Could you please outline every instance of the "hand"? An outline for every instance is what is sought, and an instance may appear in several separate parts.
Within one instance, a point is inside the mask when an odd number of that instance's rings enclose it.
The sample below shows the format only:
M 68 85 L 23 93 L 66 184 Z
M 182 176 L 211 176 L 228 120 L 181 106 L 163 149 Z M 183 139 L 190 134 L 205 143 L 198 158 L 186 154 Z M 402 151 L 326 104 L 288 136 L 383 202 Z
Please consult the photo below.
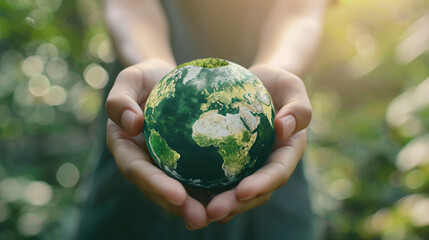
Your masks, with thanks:
M 267 160 L 267 164 L 253 174 L 242 180 L 236 188 L 225 192 L 218 195 L 211 200 L 207 207 L 207 213 L 210 220 L 222 223 L 226 223 L 239 213 L 264 204 L 270 197 L 274 190 L 284 185 L 292 174 L 297 164 L 301 158 L 305 150 L 306 144 L 306 133 L 305 128 L 309 125 L 311 118 L 311 106 L 303 82 L 296 76 L 283 70 L 263 65 L 255 65 L 249 69 L 261 80 L 271 95 L 277 114 L 274 121 L 274 126 L 276 134 L 276 138 L 273 151 Z
M 174 66 L 158 59 L 152 59 L 127 68 L 119 74 L 108 96 L 106 104 L 106 109 L 109 119 L 107 125 L 107 144 L 116 161 L 118 167 L 122 174 L 132 183 L 137 186 L 146 197 L 157 204 L 176 215 L 182 217 L 185 221 L 188 229 L 195 229 L 205 227 L 208 223 L 206 211 L 203 205 L 188 195 L 182 184 L 167 175 L 154 165 L 148 152 L 146 145 L 144 136 L 142 132 L 144 119 L 142 110 L 145 104 L 150 92 L 158 81 L 166 74 L 174 68 Z

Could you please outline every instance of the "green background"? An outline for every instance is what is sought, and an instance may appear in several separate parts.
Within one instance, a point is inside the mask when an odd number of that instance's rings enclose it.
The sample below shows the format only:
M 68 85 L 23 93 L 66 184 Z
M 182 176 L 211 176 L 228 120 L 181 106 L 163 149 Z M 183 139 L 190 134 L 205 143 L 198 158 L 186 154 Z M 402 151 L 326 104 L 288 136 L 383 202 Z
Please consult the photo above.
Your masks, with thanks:
M 306 173 L 311 184 L 313 205 L 322 239 L 429 239 L 429 55 L 429 2 L 425 0 L 342 0 L 330 8 L 327 13 L 322 41 L 312 72 L 305 79 L 313 106 L 313 120 L 310 127 L 306 166 Z M 102 21 L 102 13 L 96 1 L 28 0 L 1 0 L 0 5 L 0 239 L 66 239 L 73 231 L 78 213 L 77 207 L 86 193 L 80 184 L 87 176 L 91 165 L 98 155 L 97 129 L 105 85 L 109 79 L 106 71 L 115 58 Z

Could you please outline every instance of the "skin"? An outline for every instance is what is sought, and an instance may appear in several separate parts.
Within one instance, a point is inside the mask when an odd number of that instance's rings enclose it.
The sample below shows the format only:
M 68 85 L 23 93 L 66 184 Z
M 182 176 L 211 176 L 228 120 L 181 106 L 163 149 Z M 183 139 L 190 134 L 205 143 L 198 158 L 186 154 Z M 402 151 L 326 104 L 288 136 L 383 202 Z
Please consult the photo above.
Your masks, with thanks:
M 164 11 L 157 0 L 105 0 L 106 22 L 116 48 L 119 57 L 124 64 L 129 66 L 118 75 L 107 99 L 106 108 L 109 119 L 107 126 L 107 144 L 114 157 L 120 171 L 129 181 L 137 186 L 146 197 L 174 214 L 183 218 L 188 229 L 193 230 L 203 228 L 212 222 L 226 223 L 239 213 L 261 205 L 267 202 L 274 191 L 286 184 L 303 154 L 306 146 L 306 129 L 311 119 L 311 107 L 304 84 L 298 76 L 303 76 L 310 65 L 320 37 L 322 17 L 328 0 L 267 0 L 264 9 L 248 14 L 254 22 L 233 22 L 234 14 L 245 6 L 253 4 L 260 5 L 260 0 L 236 0 L 229 8 L 226 0 L 216 1 L 184 1 L 181 5 L 186 16 L 191 19 L 199 16 L 195 8 L 208 8 L 212 12 L 222 13 L 227 24 L 238 24 L 237 29 L 245 29 L 240 32 L 221 30 L 225 23 L 217 18 L 218 14 L 208 14 L 207 19 L 194 26 L 196 42 L 203 43 L 209 47 L 201 49 L 208 56 L 215 56 L 232 60 L 247 67 L 260 79 L 271 94 L 277 113 L 274 123 L 276 134 L 275 147 L 266 165 L 256 172 L 241 181 L 237 187 L 216 196 L 205 206 L 190 196 L 178 181 L 169 177 L 155 166 L 147 150 L 142 132 L 143 126 L 143 111 L 146 100 L 152 88 L 163 76 L 176 66 L 169 42 L 169 28 Z M 229 44 L 223 44 L 218 41 L 206 42 L 216 36 L 228 36 Z M 243 37 L 253 48 L 240 48 Z M 212 36 L 205 32 L 204 24 L 209 24 L 213 31 Z M 249 41 L 247 33 L 258 32 L 256 36 Z M 256 27 L 254 17 L 260 23 Z

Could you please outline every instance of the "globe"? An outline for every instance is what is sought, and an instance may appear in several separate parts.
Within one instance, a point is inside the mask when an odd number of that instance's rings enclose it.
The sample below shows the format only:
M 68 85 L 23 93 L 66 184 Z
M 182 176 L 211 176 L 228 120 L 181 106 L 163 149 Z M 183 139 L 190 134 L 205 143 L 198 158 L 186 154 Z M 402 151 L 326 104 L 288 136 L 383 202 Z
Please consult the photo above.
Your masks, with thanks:
M 232 62 L 216 58 L 204 58 L 195 60 L 182 64 L 164 76 L 151 92 L 147 100 L 144 111 L 144 135 L 148 149 L 155 163 L 168 175 L 178 180 L 186 186 L 197 187 L 210 190 L 227 188 L 236 185 L 243 178 L 253 173 L 265 163 L 272 149 L 275 137 L 273 124 L 275 113 L 270 95 L 258 78 L 245 68 Z

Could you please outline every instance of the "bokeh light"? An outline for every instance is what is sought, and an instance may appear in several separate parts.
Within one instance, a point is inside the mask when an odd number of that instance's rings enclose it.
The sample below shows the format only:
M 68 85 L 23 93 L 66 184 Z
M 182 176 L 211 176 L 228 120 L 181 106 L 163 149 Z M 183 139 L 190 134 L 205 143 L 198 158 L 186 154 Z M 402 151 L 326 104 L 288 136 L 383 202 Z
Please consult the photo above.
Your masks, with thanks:
M 348 179 L 344 178 L 341 178 L 330 183 L 328 188 L 328 192 L 336 199 L 339 200 L 343 200 L 349 198 L 353 195 L 355 188 L 353 182 Z
M 44 61 L 41 57 L 37 56 L 29 56 L 22 62 L 21 69 L 23 73 L 29 77 L 33 77 L 33 76 L 42 74 L 42 73 L 44 69 Z
M 106 63 L 110 63 L 114 61 L 115 60 L 115 56 L 109 38 L 107 38 L 101 42 L 97 50 L 97 54 L 100 59 L 104 62 Z
M 429 226 L 429 198 L 421 198 L 415 203 L 411 209 L 410 213 L 411 221 L 415 227 L 424 227 Z
M 58 169 L 56 175 L 57 180 L 63 187 L 68 188 L 73 187 L 78 183 L 80 176 L 80 175 L 79 171 L 76 166 L 70 163 L 63 163 Z
M 415 139 L 407 144 L 399 153 L 397 157 L 396 164 L 399 169 L 404 171 L 409 170 L 418 166 L 421 166 L 429 163 L 429 134 Z
M 77 120 L 83 123 L 87 123 L 93 121 L 96 117 L 100 109 L 100 107 L 102 102 L 101 93 L 89 87 L 84 87 L 80 89 L 77 88 L 78 97 L 77 99 L 77 103 L 74 108 L 73 112 Z
M 91 38 L 89 42 L 88 50 L 90 55 L 99 59 L 103 61 L 104 62 L 109 63 L 113 61 L 115 57 L 113 51 L 111 44 L 110 39 L 106 34 L 98 33 Z
M 63 87 L 59 86 L 51 86 L 46 93 L 43 98 L 45 103 L 51 106 L 56 106 L 64 104 L 67 98 L 67 93 L 65 89 Z
M 50 24 L 53 19 L 53 17 L 51 13 L 45 9 L 39 8 L 34 8 L 36 9 L 32 10 L 26 18 L 28 25 L 36 29 L 42 29 L 46 27 Z
M 19 233 L 23 235 L 24 236 L 32 236 L 36 235 L 41 232 L 45 218 L 42 214 L 35 212 L 29 212 L 22 214 L 19 218 L 17 222 L 17 226 Z
M 44 96 L 48 91 L 50 86 L 50 82 L 48 78 L 46 76 L 42 75 L 38 75 L 30 79 L 28 86 L 29 91 L 32 95 L 37 97 Z
M 9 202 L 13 202 L 21 198 L 22 198 L 27 182 L 25 179 L 21 178 L 3 178 L 0 183 L 0 194 L 1 198 Z
M 417 189 L 421 187 L 425 184 L 427 180 L 425 174 L 425 172 L 420 169 L 414 169 L 410 171 L 405 175 L 405 179 L 404 181 L 406 186 L 411 189 Z
M 389 124 L 393 127 L 398 129 L 399 133 L 403 136 L 408 137 L 413 137 L 418 135 L 424 131 L 424 127 L 423 122 L 418 116 L 419 112 L 429 107 L 429 98 L 426 96 L 429 91 L 429 78 L 427 78 L 416 87 L 408 89 L 393 100 L 388 107 L 386 115 L 386 119 Z
M 391 210 L 384 208 L 377 211 L 377 212 L 366 219 L 364 224 L 365 230 L 369 233 L 375 233 L 380 232 L 386 230 L 392 226 L 393 224 L 393 218 Z
M 58 49 L 57 48 L 54 44 L 50 43 L 47 43 L 36 41 L 31 44 L 33 44 L 36 46 L 37 46 L 36 52 L 37 56 L 39 56 L 45 59 L 54 58 L 58 57 L 59 55 Z M 29 45 L 28 48 L 30 48 L 33 46 Z
M 46 71 L 47 75 L 50 79 L 54 79 L 58 81 L 59 82 L 64 78 L 67 73 L 68 69 L 68 65 L 67 64 L 63 59 L 59 58 L 53 58 L 47 63 L 46 67 Z
M 403 40 L 396 48 L 395 55 L 396 53 L 396 59 L 399 63 L 404 65 L 409 63 L 416 58 L 427 51 L 428 51 L 429 39 L 429 34 L 427 30 L 429 25 L 429 14 L 425 14 L 413 24 L 409 28 L 404 35 Z
M 64 58 L 68 56 L 69 55 L 71 50 L 70 41 L 62 36 L 56 36 L 49 42 L 55 45 L 60 53 L 60 56 Z
M 88 66 L 87 67 L 84 72 L 84 78 L 87 83 L 92 87 L 95 89 L 100 89 L 104 87 L 107 83 L 109 78 L 106 70 L 101 66 L 93 63 Z
M 51 186 L 44 182 L 40 181 L 33 181 L 27 185 L 25 192 L 25 195 L 26 201 L 32 205 L 41 206 L 46 205 L 51 200 L 53 193 Z
M 13 98 L 14 102 L 22 106 L 30 105 L 35 102 L 34 101 L 34 95 L 30 93 L 29 89 L 30 87 L 28 84 L 22 83 L 16 87 L 14 91 Z M 49 82 L 42 79 L 42 84 L 44 80 L 45 82 L 41 87 L 40 91 L 42 94 L 46 91 L 47 93 L 47 89 L 50 84 Z M 36 89 L 36 94 L 38 93 Z

